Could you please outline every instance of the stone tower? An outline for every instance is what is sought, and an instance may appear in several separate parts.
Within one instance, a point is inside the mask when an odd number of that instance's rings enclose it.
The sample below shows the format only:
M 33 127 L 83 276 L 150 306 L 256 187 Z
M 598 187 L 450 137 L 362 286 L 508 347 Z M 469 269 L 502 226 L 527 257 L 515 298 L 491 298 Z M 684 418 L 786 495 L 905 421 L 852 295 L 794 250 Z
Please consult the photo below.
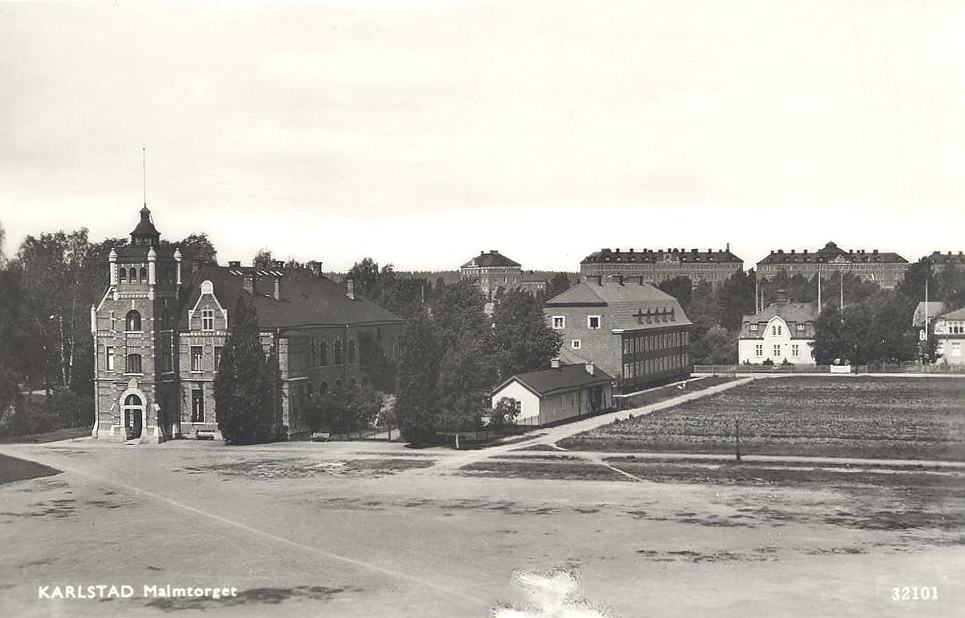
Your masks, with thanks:
M 108 287 L 98 306 L 91 308 L 91 329 L 94 341 L 95 367 L 95 421 L 94 437 L 143 442 L 158 442 L 175 437 L 180 425 L 176 332 L 181 271 L 181 254 L 174 246 L 161 247 L 159 233 L 152 222 L 150 211 L 145 205 L 140 212 L 140 221 L 130 235 L 130 244 L 111 251 L 109 258 L 110 278 Z

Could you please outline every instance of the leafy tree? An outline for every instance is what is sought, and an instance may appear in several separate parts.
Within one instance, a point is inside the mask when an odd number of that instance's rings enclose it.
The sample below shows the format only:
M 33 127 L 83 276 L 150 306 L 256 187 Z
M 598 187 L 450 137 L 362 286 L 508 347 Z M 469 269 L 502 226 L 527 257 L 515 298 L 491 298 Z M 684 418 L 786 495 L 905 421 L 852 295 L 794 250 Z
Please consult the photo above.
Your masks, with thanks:
M 662 281 L 657 285 L 658 289 L 674 297 L 680 304 L 686 314 L 692 299 L 693 286 L 690 277 L 684 276 L 680 276 Z
M 209 266 L 218 266 L 217 251 L 205 232 L 194 232 L 181 240 L 172 244 L 168 241 L 162 240 L 160 245 L 165 246 L 176 245 L 180 250 L 182 257 L 182 263 L 188 265 L 189 269 L 192 263 L 196 263 L 198 267 Z
M 965 305 L 965 271 L 952 264 L 947 264 L 938 277 L 939 296 L 935 299 L 944 301 L 951 304 L 955 308 L 959 308 Z
M 229 330 L 222 353 L 221 361 L 214 382 L 214 393 L 218 425 L 226 442 L 233 444 L 247 444 L 267 441 L 271 436 L 273 420 L 273 393 L 269 367 L 259 336 L 257 317 L 255 310 L 248 296 L 241 293 L 235 306 Z
M 728 330 L 737 331 L 740 327 L 744 315 L 754 314 L 755 279 L 756 275 L 753 270 L 747 273 L 739 271 L 727 278 L 721 286 L 717 293 L 717 317 L 716 322 Z
M 718 325 L 712 325 L 703 336 L 695 340 L 693 346 L 693 357 L 696 363 L 721 365 L 726 364 L 736 364 L 738 357 L 738 337 L 736 333 L 729 331 Z
M 271 268 L 274 260 L 271 249 L 263 248 L 258 250 L 253 258 L 252 262 L 253 268 L 263 269 L 267 269 Z
M 499 379 L 505 379 L 515 374 L 548 367 L 550 360 L 557 355 L 562 344 L 562 339 L 559 333 L 548 326 L 540 305 L 532 294 L 518 289 L 508 291 L 501 302 L 496 305 L 493 315 L 493 331 L 496 362 L 499 373 Z
M 845 360 L 858 365 L 899 362 L 915 358 L 917 347 L 913 332 L 908 328 L 909 316 L 906 303 L 894 290 L 883 290 L 876 294 L 852 305 L 846 306 L 843 312 L 831 305 L 824 311 L 815 323 L 816 334 L 814 345 L 815 358 L 818 364 L 828 364 L 838 359 Z
M 918 302 L 923 301 L 925 297 L 926 281 L 929 292 L 929 299 L 944 300 L 941 296 L 941 283 L 932 266 L 930 261 L 927 257 L 923 257 L 918 262 L 911 264 L 905 272 L 903 279 L 895 285 L 895 290 L 904 301 L 908 307 L 914 308 Z
M 359 339 L 359 360 L 360 370 L 364 372 L 379 391 L 390 393 L 395 393 L 396 371 L 395 364 L 390 361 L 382 348 L 371 334 L 363 334 Z
M 424 312 L 416 315 L 407 322 L 400 341 L 399 384 L 395 410 L 395 416 L 404 439 L 415 444 L 425 444 L 431 442 L 437 429 L 439 366 L 442 352 L 436 329 L 428 315 Z
M 490 426 L 497 430 L 509 425 L 514 424 L 519 412 L 517 405 L 517 400 L 509 397 L 503 397 L 498 400 L 496 405 L 492 410 L 491 415 Z
M 425 279 L 397 278 L 384 293 L 381 303 L 383 307 L 401 317 L 408 319 L 425 309 L 425 305 L 432 297 L 432 284 Z
M 568 290 L 572 285 L 569 275 L 565 272 L 559 272 L 548 282 L 545 294 L 546 298 L 552 298 Z

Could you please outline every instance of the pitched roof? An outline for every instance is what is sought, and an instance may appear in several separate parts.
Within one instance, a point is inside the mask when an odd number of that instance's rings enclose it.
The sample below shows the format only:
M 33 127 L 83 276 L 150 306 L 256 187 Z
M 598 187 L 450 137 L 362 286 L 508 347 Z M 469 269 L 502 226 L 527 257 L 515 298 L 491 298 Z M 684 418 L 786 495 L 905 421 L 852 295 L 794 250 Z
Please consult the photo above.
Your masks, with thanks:
M 928 309 L 928 318 L 932 320 L 950 309 L 950 304 L 938 301 L 932 301 L 927 303 Z M 918 327 L 923 326 L 925 321 L 925 308 L 926 302 L 920 301 L 916 307 L 913 314 L 912 327 Z
M 650 263 L 670 261 L 677 261 L 685 263 L 736 263 L 743 264 L 743 260 L 732 253 L 729 248 L 722 250 L 714 250 L 700 251 L 696 248 L 690 250 L 674 248 L 652 250 L 645 248 L 641 250 L 630 249 L 626 250 L 604 248 L 599 251 L 592 253 L 582 260 L 580 264 L 605 263 Z
M 876 249 L 871 252 L 840 249 L 834 242 L 829 242 L 822 248 L 810 254 L 807 250 L 800 252 L 793 250 L 786 252 L 782 249 L 770 252 L 770 254 L 758 262 L 758 264 L 818 263 L 826 263 L 840 261 L 855 263 L 907 263 L 906 259 L 894 252 L 880 252 Z
M 754 339 L 763 338 L 764 334 L 763 330 L 751 331 L 749 325 L 766 323 L 776 317 L 781 318 L 787 325 L 805 324 L 805 331 L 799 332 L 795 329 L 790 333 L 792 338 L 802 338 L 809 339 L 814 337 L 815 333 L 813 322 L 818 318 L 818 310 L 815 303 L 799 303 L 777 302 L 769 305 L 763 310 L 757 314 L 744 316 L 742 322 L 739 338 L 744 339 Z
M 961 320 L 965 319 L 965 307 L 943 314 L 938 317 L 950 320 Z
M 253 275 L 255 279 L 253 303 L 258 316 L 259 326 L 263 328 L 290 328 L 308 326 L 401 322 L 402 318 L 369 301 L 348 298 L 341 286 L 326 278 L 316 276 L 306 270 L 297 268 L 263 269 L 207 266 L 199 269 L 189 277 L 182 291 L 181 327 L 187 327 L 187 310 L 194 307 L 200 295 L 200 283 L 209 279 L 214 287 L 214 292 L 220 303 L 230 311 L 244 289 L 245 275 Z M 275 278 L 279 280 L 279 300 L 273 297 Z
M 965 265 L 965 254 L 960 250 L 956 255 L 949 251 L 945 254 L 935 251 L 927 257 L 929 262 L 934 265 L 945 265 L 949 264 L 958 265 Z
M 494 389 L 494 393 L 499 391 L 513 381 L 518 381 L 530 390 L 543 397 L 554 392 L 572 390 L 598 384 L 609 383 L 614 379 L 599 368 L 595 366 L 593 376 L 588 373 L 584 364 L 562 365 L 558 368 L 554 368 L 514 375 Z
M 686 325 L 692 324 L 674 297 L 649 284 L 632 283 L 622 284 L 604 279 L 602 284 L 582 282 L 545 302 L 546 308 L 572 306 L 597 307 L 607 307 L 610 311 L 610 321 L 615 329 L 632 330 L 643 330 L 663 327 L 669 324 Z M 660 316 L 649 323 L 643 321 L 647 315 Z M 661 321 L 665 315 L 667 322 Z
M 462 265 L 461 268 L 498 267 L 521 267 L 520 264 L 502 255 L 498 251 L 492 250 L 488 252 L 481 252 L 479 256 Z

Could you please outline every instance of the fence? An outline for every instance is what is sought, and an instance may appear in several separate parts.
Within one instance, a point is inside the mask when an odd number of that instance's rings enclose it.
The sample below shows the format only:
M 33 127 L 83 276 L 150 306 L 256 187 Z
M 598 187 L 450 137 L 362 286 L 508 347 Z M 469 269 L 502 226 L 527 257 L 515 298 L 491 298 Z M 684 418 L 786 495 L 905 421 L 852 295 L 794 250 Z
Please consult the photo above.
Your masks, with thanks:
M 832 373 L 830 365 L 782 365 L 741 364 L 737 365 L 695 365 L 692 373 L 699 374 L 797 374 L 801 373 L 816 374 L 828 374 Z M 944 364 L 926 365 L 915 363 L 907 364 L 887 364 L 851 366 L 851 373 L 855 374 L 878 373 L 890 373 L 941 374 L 965 374 L 965 365 L 952 365 Z

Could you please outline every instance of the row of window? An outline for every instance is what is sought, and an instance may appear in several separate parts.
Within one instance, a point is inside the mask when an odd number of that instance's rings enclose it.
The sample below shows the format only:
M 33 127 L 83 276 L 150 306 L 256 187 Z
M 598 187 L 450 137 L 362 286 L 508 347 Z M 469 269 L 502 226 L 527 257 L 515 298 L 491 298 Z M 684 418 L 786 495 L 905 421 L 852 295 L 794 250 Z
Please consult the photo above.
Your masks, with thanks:
M 349 364 L 354 364 L 356 361 L 356 353 L 357 345 L 355 339 L 349 339 L 347 343 L 347 355 L 343 340 L 335 338 L 332 344 L 333 357 L 331 363 L 329 361 L 329 344 L 328 340 L 323 339 L 318 342 L 312 339 L 310 343 L 310 366 L 321 366 Z
M 961 322 L 948 322 L 947 330 L 949 334 L 965 334 L 965 323 Z
M 139 269 L 134 267 L 128 268 L 122 267 L 118 267 L 117 274 L 118 283 L 144 284 L 148 283 L 148 269 L 142 266 Z M 176 280 L 176 267 L 162 264 L 158 264 L 156 268 L 157 281 L 163 283 L 174 283 Z
M 773 344 L 772 349 L 772 357 L 776 358 L 780 358 L 784 356 L 781 344 Z M 794 343 L 791 346 L 791 357 L 797 358 L 800 357 L 801 349 L 800 344 Z M 764 357 L 764 344 L 755 344 L 755 357 Z
M 593 330 L 600 329 L 601 327 L 601 316 L 597 315 L 587 316 L 586 328 Z M 565 316 L 552 316 L 551 322 L 552 324 L 552 328 L 556 330 L 562 330 L 566 328 L 566 320 Z
M 625 336 L 623 340 L 623 354 L 627 355 L 685 346 L 689 345 L 689 332 L 683 331 L 677 331 L 675 332 L 650 334 L 646 335 Z
M 623 364 L 623 375 L 624 379 L 631 380 L 635 378 L 683 368 L 689 368 L 690 362 L 690 357 L 689 353 L 680 353 L 682 354 L 671 355 L 648 359 L 643 359 L 633 362 Z
M 204 346 L 190 346 L 190 367 L 192 372 L 200 372 L 204 370 Z M 138 353 L 128 353 L 125 360 L 125 373 L 132 374 L 142 374 L 142 356 Z M 161 345 L 159 353 L 160 369 L 163 373 L 173 371 L 173 356 L 169 345 Z M 115 368 L 115 350 L 113 346 L 105 346 L 105 369 L 112 372 Z M 212 369 L 216 371 L 220 362 L 223 348 L 219 346 L 214 346 L 214 364 Z
M 783 325 L 776 324 L 771 326 L 771 336 L 783 336 Z M 800 323 L 795 325 L 795 330 L 799 333 L 803 333 L 806 329 L 806 324 Z M 759 325 L 755 323 L 750 325 L 750 331 L 755 332 L 759 332 Z

